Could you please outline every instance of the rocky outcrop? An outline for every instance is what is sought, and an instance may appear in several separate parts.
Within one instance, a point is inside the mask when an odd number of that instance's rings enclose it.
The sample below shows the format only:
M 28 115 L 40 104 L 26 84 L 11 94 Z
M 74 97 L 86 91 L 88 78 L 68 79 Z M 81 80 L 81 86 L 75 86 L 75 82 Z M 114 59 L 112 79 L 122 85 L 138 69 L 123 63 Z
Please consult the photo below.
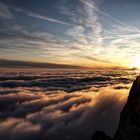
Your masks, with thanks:
M 120 117 L 120 121 L 118 127 L 118 128 L 113 139 L 112 140 L 140 140 L 140 77 L 137 77 L 133 84 L 129 94 L 129 96 L 126 104 L 121 112 Z M 110 137 L 106 136 L 103 132 L 97 131 L 96 131 L 92 137 L 92 140 L 98 140 L 102 139 L 103 140 L 110 140 L 112 139 Z
M 134 82 L 130 91 L 127 103 L 126 104 L 122 111 L 120 116 L 120 120 L 118 128 L 114 138 L 114 140 L 140 140 L 140 77 L 137 77 L 137 78 Z
M 112 140 L 108 135 L 107 137 L 105 133 L 100 131 L 96 131 L 92 137 L 92 140 Z

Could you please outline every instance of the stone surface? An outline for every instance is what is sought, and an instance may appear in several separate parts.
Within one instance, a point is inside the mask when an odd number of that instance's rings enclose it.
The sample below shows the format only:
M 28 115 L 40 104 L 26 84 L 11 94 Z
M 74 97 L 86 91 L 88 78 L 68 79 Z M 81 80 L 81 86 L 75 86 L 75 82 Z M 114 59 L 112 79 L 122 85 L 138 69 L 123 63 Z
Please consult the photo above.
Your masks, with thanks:
M 120 119 L 117 130 L 113 139 L 112 137 L 112 140 L 140 140 L 140 76 L 138 77 L 137 77 L 133 84 L 129 94 L 129 96 L 126 104 L 121 112 L 120 117 Z M 105 133 L 100 131 L 96 131 L 92 137 L 92 140 L 111 140 L 111 138 L 105 135 Z
M 118 128 L 114 138 L 116 140 L 140 140 L 140 77 L 137 77 L 137 78 L 134 82 L 130 91 L 127 103 L 126 104 L 122 111 L 120 116 L 120 120 Z
M 111 140 L 111 139 L 108 135 L 107 137 L 105 133 L 100 131 L 96 131 L 92 137 L 92 140 Z

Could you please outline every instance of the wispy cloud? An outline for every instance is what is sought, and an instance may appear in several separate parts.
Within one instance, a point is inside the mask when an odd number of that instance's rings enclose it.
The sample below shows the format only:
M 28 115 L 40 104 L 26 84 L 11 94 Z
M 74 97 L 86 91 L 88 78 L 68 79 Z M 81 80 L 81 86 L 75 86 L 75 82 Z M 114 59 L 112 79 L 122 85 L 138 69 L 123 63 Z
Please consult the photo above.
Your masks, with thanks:
M 11 54 L 18 51 L 18 53 L 22 54 L 24 58 L 31 58 L 35 59 L 35 56 L 38 55 L 40 61 L 48 61 L 56 63 L 56 61 L 61 63 L 65 63 L 87 65 L 93 65 L 98 63 L 106 65 L 119 65 L 123 62 L 119 60 L 126 60 L 123 58 L 129 58 L 122 64 L 131 62 L 134 54 L 138 56 L 140 51 L 139 47 L 139 43 L 140 32 L 139 28 L 126 23 L 108 13 L 105 12 L 98 7 L 96 1 L 90 0 L 79 0 L 75 3 L 71 0 L 69 1 L 65 0 L 61 0 L 56 10 L 61 16 L 55 16 L 58 18 L 54 18 L 42 10 L 43 11 L 28 10 L 24 7 L 13 6 L 1 4 L 1 19 L 5 19 L 5 28 L 1 29 L 4 31 L 0 33 L 1 42 L 0 40 L 1 50 L 5 52 L 1 54 L 1 56 L 6 55 L 6 51 L 11 51 Z M 17 21 L 12 20 L 13 18 L 17 18 L 15 14 L 24 15 L 26 19 L 27 17 L 36 18 L 39 22 L 35 25 L 28 23 L 29 27 L 23 25 L 19 25 Z M 51 25 L 55 27 L 53 29 L 51 26 L 51 33 L 47 23 L 48 22 L 56 23 Z M 57 23 L 60 28 L 56 28 Z M 12 22 L 8 22 L 11 18 Z M 39 27 L 41 30 L 39 31 Z
M 45 16 L 39 15 L 32 13 L 28 13 L 29 16 L 32 16 L 36 18 L 42 19 L 47 21 L 54 22 L 56 23 L 69 25 L 69 24 L 59 20 L 51 18 Z
M 34 12 L 25 10 L 23 9 L 15 8 L 14 10 L 18 12 L 21 12 L 27 15 L 28 16 L 29 16 L 39 19 L 47 21 L 56 23 L 60 24 L 69 25 L 69 24 L 60 20 L 59 20 L 49 17 L 46 15 L 39 14 Z
M 14 17 L 12 13 L 8 7 L 9 6 L 4 5 L 6 4 L 0 3 L 0 18 L 3 19 L 13 19 Z
M 95 61 L 95 56 L 97 61 L 98 60 L 99 60 L 103 62 L 103 60 L 97 56 L 103 48 L 102 47 L 102 38 L 101 34 L 102 30 L 102 26 L 98 18 L 95 7 L 97 7 L 96 6 L 95 2 L 89 0 L 85 2 L 82 2 L 80 1 L 78 6 L 76 8 L 75 5 L 71 6 L 71 8 L 66 6 L 67 1 L 64 1 L 60 8 L 62 14 L 66 14 L 73 24 L 73 27 L 68 30 L 67 30 L 66 34 L 71 37 L 71 38 L 74 43 L 71 43 L 71 46 L 76 46 L 80 48 L 82 52 L 78 53 L 74 53 L 76 54 L 74 55 L 87 60 L 91 60 Z M 88 6 L 90 5 L 92 5 L 93 6 Z M 87 4 L 88 2 L 88 5 Z
M 12 9 L 14 11 L 23 13 L 27 15 L 28 16 L 29 16 L 39 19 L 47 21 L 56 23 L 60 24 L 69 25 L 69 24 L 60 20 L 53 18 L 50 17 L 46 15 L 39 14 L 38 12 L 34 12 L 23 9 L 16 6 L 12 3 L 14 5 L 5 5 L 4 3 L 0 3 L 0 18 L 5 19 L 13 19 L 14 17 L 13 13 L 9 10 Z
M 79 1 L 81 2 L 87 5 L 87 6 L 92 8 L 96 10 L 95 11 L 103 15 L 104 16 L 109 18 L 109 20 L 113 20 L 114 24 L 117 24 L 115 23 L 120 24 L 118 25 L 123 27 L 123 29 L 130 31 L 136 32 L 139 33 L 140 31 L 136 26 L 134 26 L 127 24 L 124 22 L 118 19 L 113 17 L 109 14 L 101 10 L 96 6 L 92 4 L 88 1 L 86 0 L 87 1 L 81 0 Z

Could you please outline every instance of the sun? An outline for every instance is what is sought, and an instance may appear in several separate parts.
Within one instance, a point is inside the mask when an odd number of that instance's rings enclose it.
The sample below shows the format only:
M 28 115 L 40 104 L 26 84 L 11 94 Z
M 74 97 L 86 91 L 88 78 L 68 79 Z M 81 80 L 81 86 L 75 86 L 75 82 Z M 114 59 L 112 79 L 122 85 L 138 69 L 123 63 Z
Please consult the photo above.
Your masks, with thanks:
M 136 68 L 140 68 L 140 57 L 136 57 L 133 62 L 131 66 Z

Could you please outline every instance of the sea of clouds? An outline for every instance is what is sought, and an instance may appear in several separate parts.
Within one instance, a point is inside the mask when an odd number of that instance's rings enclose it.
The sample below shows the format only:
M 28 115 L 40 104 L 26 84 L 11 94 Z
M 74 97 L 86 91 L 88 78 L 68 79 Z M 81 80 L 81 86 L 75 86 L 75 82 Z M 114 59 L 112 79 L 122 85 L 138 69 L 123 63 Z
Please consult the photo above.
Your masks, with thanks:
M 5 140 L 79 140 L 90 140 L 93 133 L 97 130 L 103 131 L 112 136 L 116 130 L 119 119 L 120 112 L 122 109 L 127 99 L 130 87 L 137 74 L 131 71 L 106 71 L 70 70 L 47 70 L 45 71 L 27 71 L 7 72 L 1 71 L 0 74 L 0 139 Z

